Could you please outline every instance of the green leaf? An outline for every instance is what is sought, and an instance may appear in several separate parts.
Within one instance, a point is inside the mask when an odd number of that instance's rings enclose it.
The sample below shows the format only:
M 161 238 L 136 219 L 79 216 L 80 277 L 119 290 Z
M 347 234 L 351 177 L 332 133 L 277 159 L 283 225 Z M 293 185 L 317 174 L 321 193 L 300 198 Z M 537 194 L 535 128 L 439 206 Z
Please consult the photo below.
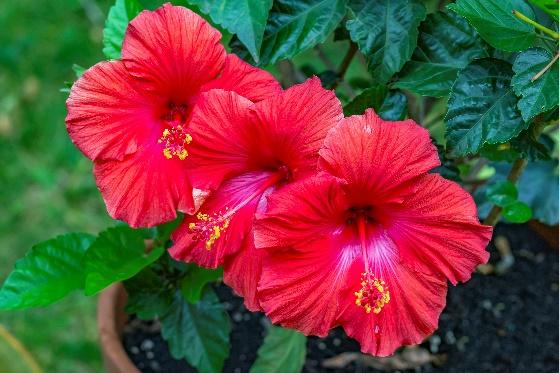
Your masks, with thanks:
M 510 84 L 512 76 L 512 70 L 510 64 L 500 60 L 488 58 L 474 61 L 463 70 L 459 72 L 451 91 L 448 103 L 448 111 L 445 118 L 447 143 L 454 155 L 461 156 L 477 153 L 485 143 L 493 144 L 506 142 L 516 136 L 527 127 L 516 107 L 518 99 L 515 95 Z
M 117 226 L 119 227 L 110 228 L 99 234 L 98 238 L 92 243 L 85 256 L 85 294 L 89 296 L 97 293 L 113 283 L 125 280 L 132 277 L 161 256 L 164 251 L 163 246 L 155 247 L 147 254 L 144 241 L 145 230 L 135 230 L 126 226 Z
M 199 267 L 195 265 L 190 265 L 186 274 L 181 283 L 181 290 L 185 299 L 191 303 L 195 303 L 199 301 L 202 295 L 202 291 L 207 283 L 215 281 L 223 276 L 223 270 L 220 268 L 212 270 Z
M 128 300 L 125 311 L 129 314 L 136 314 L 140 319 L 147 320 L 151 320 L 165 313 L 169 308 L 173 302 L 173 291 L 167 286 L 162 278 L 155 271 L 153 267 L 147 267 L 138 274 L 130 279 L 126 280 L 124 283 L 128 296 Z
M 540 8 L 545 12 L 549 14 L 554 18 L 556 22 L 559 22 L 559 3 L 555 0 L 528 0 L 532 3 Z
M 531 19 L 535 18 L 534 12 L 529 5 L 522 0 L 457 0 L 455 4 L 451 4 L 447 7 L 469 20 L 468 21 L 489 44 L 496 48 L 511 52 L 524 50 L 532 46 L 536 39 L 536 35 L 534 27 L 522 22 L 513 15 L 513 10 L 519 11 Z
M 258 351 L 258 356 L 254 364 L 250 369 L 250 373 L 272 373 L 295 372 L 301 372 L 306 356 L 306 342 L 307 338 L 302 334 L 294 330 L 284 328 L 276 326 L 270 326 L 266 337 L 263 344 Z
M 51 304 L 64 297 L 72 291 L 83 287 L 84 283 L 83 268 L 83 256 L 95 237 L 84 233 L 71 233 L 37 244 L 21 259 L 16 262 L 15 267 L 4 283 L 0 293 L 0 309 L 20 309 L 44 306 Z
M 357 96 L 344 107 L 344 113 L 346 116 L 363 114 L 367 108 L 373 108 L 383 119 L 392 121 L 401 120 L 405 118 L 407 114 L 407 98 L 402 92 L 394 90 L 390 90 L 384 85 L 378 85 L 366 89 Z
M 549 64 L 553 57 L 549 52 L 542 48 L 533 48 L 519 54 L 514 63 L 513 68 L 515 75 L 512 80 L 512 84 L 515 92 L 518 96 L 522 96 L 518 103 L 519 108 L 525 121 L 529 121 L 537 115 L 544 112 L 550 111 L 559 105 L 559 63 L 555 63 L 542 75 L 534 81 L 531 80 Z
M 209 14 L 213 22 L 223 27 L 232 33 L 237 35 L 238 38 L 248 50 L 255 62 L 259 63 L 260 50 L 268 16 L 273 0 L 188 0 L 189 3 L 198 6 L 204 13 Z
M 398 72 L 411 57 L 417 44 L 418 30 L 419 23 L 426 17 L 425 6 L 418 0 L 379 0 L 375 1 L 365 0 L 349 0 L 349 6 L 354 16 L 352 20 L 348 21 L 346 26 L 349 31 L 352 40 L 357 43 L 360 51 L 365 55 L 372 76 L 378 83 L 387 83 L 394 74 Z
M 141 4 L 136 0 L 116 0 L 115 4 L 110 8 L 103 32 L 103 54 L 109 59 L 119 59 L 121 56 L 121 50 L 124 37 L 128 24 L 143 8 Z
M 489 200 L 493 203 L 497 205 L 502 207 L 517 201 L 518 196 L 518 192 L 515 184 L 507 180 L 508 181 L 500 181 L 496 183 L 489 186 L 486 190 L 486 195 Z
M 410 62 L 408 61 L 399 75 L 399 79 L 393 86 L 397 88 L 406 89 L 423 96 L 442 97 L 448 94 L 459 70 L 465 67 L 474 59 L 488 56 L 484 44 L 474 29 L 461 17 L 452 12 L 438 12 L 429 15 L 425 21 L 420 25 L 419 32 L 418 44 Z
M 549 161 L 545 162 L 530 162 L 525 169 L 517 184 L 521 201 L 527 203 L 532 209 L 534 218 L 538 219 L 544 223 L 551 225 L 559 224 L 559 170 L 557 161 Z
M 329 34 L 333 32 L 346 13 L 346 6 L 347 0 L 277 0 L 273 2 L 265 30 L 260 51 L 259 65 L 265 65 L 293 57 L 299 53 L 325 41 Z M 234 38 L 231 44 L 233 51 L 243 58 L 247 58 L 246 49 L 239 45 Z
M 72 70 L 73 70 L 76 76 L 76 78 L 80 78 L 87 69 L 77 64 L 73 64 L 72 66 Z
M 168 342 L 170 351 L 173 357 L 177 359 L 185 358 L 193 366 L 201 372 L 221 372 L 225 360 L 229 354 L 229 335 L 231 328 L 227 313 L 211 288 L 206 288 L 201 300 L 195 304 L 188 303 L 183 297 L 180 291 L 176 291 L 173 303 L 169 309 L 160 319 L 162 328 L 161 332 L 164 339 Z
M 524 223 L 531 219 L 532 215 L 532 211 L 528 205 L 524 203 L 519 201 L 514 202 L 504 206 L 502 213 L 503 218 L 510 222 L 515 223 Z

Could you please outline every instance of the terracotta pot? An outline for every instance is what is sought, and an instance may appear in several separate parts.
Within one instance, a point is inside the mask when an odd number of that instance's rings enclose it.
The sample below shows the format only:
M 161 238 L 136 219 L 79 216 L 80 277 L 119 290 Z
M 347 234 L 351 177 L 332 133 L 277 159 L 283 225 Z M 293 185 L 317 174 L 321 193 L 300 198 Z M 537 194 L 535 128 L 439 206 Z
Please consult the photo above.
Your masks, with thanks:
M 128 316 L 124 311 L 127 300 L 127 295 L 123 286 L 121 283 L 117 283 L 104 290 L 100 295 L 98 300 L 97 315 L 97 324 L 99 337 L 105 368 L 107 373 L 141 373 L 129 358 L 124 349 L 122 342 L 122 332 L 128 320 Z

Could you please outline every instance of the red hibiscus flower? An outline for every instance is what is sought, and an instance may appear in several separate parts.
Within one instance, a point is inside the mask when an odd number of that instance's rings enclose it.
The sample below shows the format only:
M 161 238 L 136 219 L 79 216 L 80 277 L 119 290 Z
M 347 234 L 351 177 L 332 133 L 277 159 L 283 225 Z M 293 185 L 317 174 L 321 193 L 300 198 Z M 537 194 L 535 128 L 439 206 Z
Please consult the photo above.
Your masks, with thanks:
M 227 55 L 220 41 L 221 35 L 199 16 L 185 8 L 167 4 L 154 11 L 144 11 L 130 23 L 125 36 L 122 49 L 122 60 L 99 63 L 87 71 L 74 85 L 67 103 L 68 112 L 66 123 L 71 139 L 86 156 L 94 161 L 94 174 L 110 215 L 114 218 L 123 220 L 133 227 L 156 225 L 176 218 L 176 209 L 193 214 L 194 207 L 187 163 L 189 143 L 198 141 L 189 129 L 191 112 L 202 92 L 217 88 L 234 91 L 252 101 L 257 101 L 276 94 L 282 89 L 271 75 L 245 63 L 233 55 Z
M 316 172 L 319 151 L 326 135 L 343 117 L 341 105 L 332 91 L 323 89 L 318 78 L 313 78 L 302 84 L 294 86 L 273 97 L 254 104 L 232 92 L 214 90 L 204 95 L 194 110 L 190 127 L 192 136 L 198 140 L 191 146 L 192 176 L 195 188 L 215 190 L 202 205 L 195 216 L 187 216 L 171 237 L 175 244 L 169 251 L 176 260 L 185 260 L 212 269 L 224 263 L 224 281 L 245 298 L 245 303 L 250 310 L 260 309 L 255 293 L 261 266 L 261 252 L 254 249 L 252 230 L 254 212 L 265 209 L 265 195 L 286 185 Z
M 323 173 L 290 185 L 269 196 L 266 212 L 258 215 L 255 225 L 255 244 L 257 248 L 267 248 L 257 292 L 261 305 L 272 321 L 314 335 L 325 336 L 332 327 L 341 325 L 348 335 L 359 341 L 363 352 L 383 356 L 391 354 L 400 345 L 418 343 L 435 330 L 439 316 L 444 306 L 448 279 L 454 284 L 468 280 L 476 266 L 487 261 L 489 255 L 485 248 L 491 236 L 492 228 L 479 223 L 474 202 L 470 196 L 456 184 L 428 171 L 439 165 L 438 156 L 427 131 L 410 120 L 399 122 L 385 122 L 369 109 L 364 115 L 346 118 L 329 133 L 320 152 L 319 166 Z

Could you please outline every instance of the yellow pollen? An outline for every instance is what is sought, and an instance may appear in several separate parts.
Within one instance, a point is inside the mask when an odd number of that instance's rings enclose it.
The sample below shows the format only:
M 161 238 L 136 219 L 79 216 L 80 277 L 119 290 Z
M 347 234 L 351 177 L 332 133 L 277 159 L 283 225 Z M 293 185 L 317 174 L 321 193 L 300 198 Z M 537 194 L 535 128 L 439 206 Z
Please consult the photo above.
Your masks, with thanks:
M 362 307 L 367 314 L 372 312 L 375 314 L 379 314 L 385 305 L 389 303 L 390 299 L 390 294 L 387 286 L 384 281 L 376 277 L 373 273 L 367 271 L 362 273 L 361 278 L 361 288 L 356 292 L 354 294 L 356 298 L 355 303 L 357 306 Z
M 194 222 L 189 223 L 189 230 L 192 232 L 194 241 L 205 241 L 205 246 L 206 250 L 210 250 L 218 239 L 219 239 L 229 226 L 230 222 L 230 219 L 225 217 L 221 212 L 210 215 L 204 213 L 198 212 L 196 216 L 198 222 L 194 223 Z
M 164 158 L 170 159 L 174 156 L 178 157 L 180 160 L 184 160 L 189 155 L 186 149 L 186 145 L 190 144 L 192 140 L 192 136 L 184 131 L 183 125 L 178 125 L 174 127 L 164 129 L 158 143 L 164 144 L 163 152 Z

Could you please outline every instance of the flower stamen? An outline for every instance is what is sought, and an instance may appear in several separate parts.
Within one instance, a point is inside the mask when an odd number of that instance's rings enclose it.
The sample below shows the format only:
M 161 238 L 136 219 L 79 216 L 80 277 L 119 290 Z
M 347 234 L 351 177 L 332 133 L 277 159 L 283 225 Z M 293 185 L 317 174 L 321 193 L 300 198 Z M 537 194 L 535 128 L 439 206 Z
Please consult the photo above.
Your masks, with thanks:
M 186 145 L 190 144 L 192 140 L 192 136 L 185 131 L 183 125 L 178 125 L 173 127 L 164 129 L 162 135 L 158 141 L 159 144 L 164 144 L 163 153 L 164 157 L 170 160 L 174 156 L 178 157 L 180 160 L 184 160 L 188 156 L 188 152 L 186 149 Z
M 225 213 L 219 212 L 211 215 L 198 212 L 196 216 L 198 222 L 189 224 L 189 229 L 193 234 L 193 241 L 205 241 L 205 249 L 210 251 L 214 244 L 228 228 L 230 223 L 227 212 L 228 208 L 227 207 Z
M 361 286 L 360 290 L 354 293 L 356 298 L 355 303 L 358 306 L 363 308 L 368 315 L 371 311 L 375 314 L 379 314 L 384 306 L 390 301 L 390 294 L 388 290 L 388 287 L 382 279 L 376 277 L 373 273 L 366 271 L 361 274 Z

